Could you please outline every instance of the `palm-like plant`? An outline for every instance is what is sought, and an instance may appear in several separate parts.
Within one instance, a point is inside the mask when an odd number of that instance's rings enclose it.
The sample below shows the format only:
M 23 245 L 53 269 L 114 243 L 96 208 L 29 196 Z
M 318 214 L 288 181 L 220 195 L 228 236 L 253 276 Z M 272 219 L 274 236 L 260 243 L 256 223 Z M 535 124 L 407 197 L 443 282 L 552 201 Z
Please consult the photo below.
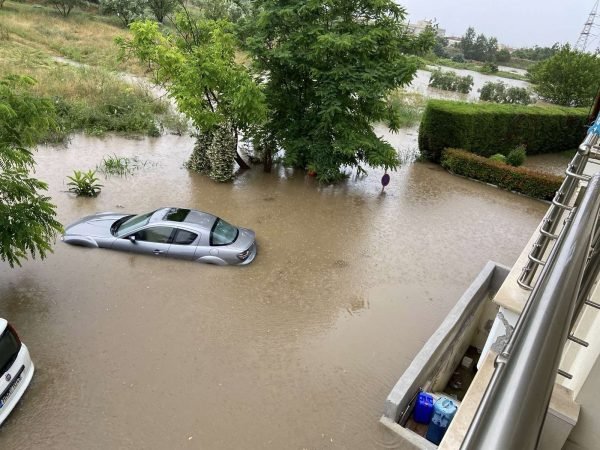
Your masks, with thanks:
M 99 179 L 95 176 L 97 171 L 89 170 L 87 172 L 76 170 L 74 170 L 73 176 L 66 176 L 71 181 L 66 184 L 69 186 L 69 192 L 75 193 L 78 196 L 96 197 L 100 192 L 103 185 L 98 183 Z

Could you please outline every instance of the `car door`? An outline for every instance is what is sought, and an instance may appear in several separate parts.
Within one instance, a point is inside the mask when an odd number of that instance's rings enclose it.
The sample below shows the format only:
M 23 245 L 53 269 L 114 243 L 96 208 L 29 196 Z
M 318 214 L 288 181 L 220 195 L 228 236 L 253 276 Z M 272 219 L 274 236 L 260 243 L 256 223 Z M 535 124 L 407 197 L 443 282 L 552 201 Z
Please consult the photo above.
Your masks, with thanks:
M 158 256 L 167 256 L 175 230 L 173 227 L 159 226 L 148 226 L 132 234 L 116 240 L 112 247 L 121 250 L 145 254 L 152 254 Z
M 187 230 L 176 227 L 174 236 L 170 247 L 168 253 L 169 256 L 188 260 L 193 260 L 195 255 L 197 244 L 200 238 L 200 234 Z

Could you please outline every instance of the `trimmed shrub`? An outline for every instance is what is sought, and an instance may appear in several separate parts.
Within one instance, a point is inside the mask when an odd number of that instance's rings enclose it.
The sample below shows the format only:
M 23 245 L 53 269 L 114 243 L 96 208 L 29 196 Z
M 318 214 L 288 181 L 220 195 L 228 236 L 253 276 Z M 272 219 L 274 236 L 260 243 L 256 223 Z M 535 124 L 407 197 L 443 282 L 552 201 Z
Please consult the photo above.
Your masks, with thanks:
M 529 106 L 490 104 L 485 103 L 479 104 L 439 100 L 430 100 L 427 105 L 419 128 L 419 149 L 426 158 L 435 161 L 439 161 L 444 148 L 461 148 L 486 157 L 499 153 L 506 154 L 518 145 L 525 144 L 529 155 L 536 154 L 557 152 L 578 147 L 585 135 L 587 122 L 587 110 L 580 108 L 572 108 L 552 106 Z
M 500 162 L 506 164 L 507 162 L 507 157 L 502 154 L 499 153 L 492 156 L 488 158 L 492 161 Z
M 446 149 L 442 154 L 441 165 L 448 170 L 456 174 L 493 184 L 501 188 L 521 193 L 529 196 L 547 200 L 551 200 L 562 183 L 563 178 L 555 175 L 536 171 L 521 167 L 514 167 L 506 164 L 481 157 L 467 151 L 456 149 Z
M 520 166 L 525 162 L 526 156 L 526 149 L 524 145 L 519 145 L 514 149 L 510 151 L 506 157 L 506 163 L 512 166 L 516 167 Z

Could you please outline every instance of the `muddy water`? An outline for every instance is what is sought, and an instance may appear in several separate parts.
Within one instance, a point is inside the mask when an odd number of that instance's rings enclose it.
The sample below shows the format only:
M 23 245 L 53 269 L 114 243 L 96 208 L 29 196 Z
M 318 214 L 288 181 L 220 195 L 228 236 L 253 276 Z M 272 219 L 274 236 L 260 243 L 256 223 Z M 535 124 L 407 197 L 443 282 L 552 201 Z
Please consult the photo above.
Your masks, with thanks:
M 182 205 L 207 210 L 258 232 L 259 257 L 249 267 L 217 267 L 145 256 L 73 247 L 57 242 L 54 253 L 44 261 L 29 261 L 16 270 L 0 265 L 0 316 L 13 321 L 36 363 L 36 374 L 23 400 L 0 429 L 0 449 L 187 448 L 208 449 L 395 448 L 399 443 L 377 424 L 388 391 L 488 259 L 511 265 L 546 209 L 545 204 L 447 174 L 438 167 L 424 163 L 408 164 L 395 174 L 384 195 L 379 184 L 381 171 L 331 187 L 319 187 L 313 178 L 282 168 L 269 176 L 256 169 L 240 175 L 233 184 L 216 184 L 181 167 L 192 147 L 189 138 L 169 136 L 156 139 L 130 140 L 114 137 L 102 140 L 76 136 L 68 149 L 42 148 L 37 154 L 37 176 L 47 181 L 61 221 L 66 224 L 84 215 L 105 210 L 140 212 L 166 205 Z M 93 168 L 108 152 L 149 160 L 148 166 L 130 178 L 108 178 L 98 199 L 75 198 L 65 192 L 65 176 L 75 169 Z

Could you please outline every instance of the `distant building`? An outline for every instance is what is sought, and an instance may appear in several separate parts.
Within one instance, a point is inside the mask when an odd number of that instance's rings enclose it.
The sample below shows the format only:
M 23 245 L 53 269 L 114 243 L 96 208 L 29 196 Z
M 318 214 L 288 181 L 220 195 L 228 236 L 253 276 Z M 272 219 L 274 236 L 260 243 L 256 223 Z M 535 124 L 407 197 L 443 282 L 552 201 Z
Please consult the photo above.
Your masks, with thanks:
M 409 30 L 414 34 L 419 34 L 423 31 L 429 26 L 436 26 L 435 20 L 420 20 L 414 23 L 409 23 L 408 26 Z M 440 37 L 445 37 L 446 30 L 442 28 L 437 27 L 437 35 Z
M 448 46 L 455 46 L 459 44 L 460 44 L 462 38 L 460 37 L 453 36 L 449 36 L 446 38 L 448 41 Z

